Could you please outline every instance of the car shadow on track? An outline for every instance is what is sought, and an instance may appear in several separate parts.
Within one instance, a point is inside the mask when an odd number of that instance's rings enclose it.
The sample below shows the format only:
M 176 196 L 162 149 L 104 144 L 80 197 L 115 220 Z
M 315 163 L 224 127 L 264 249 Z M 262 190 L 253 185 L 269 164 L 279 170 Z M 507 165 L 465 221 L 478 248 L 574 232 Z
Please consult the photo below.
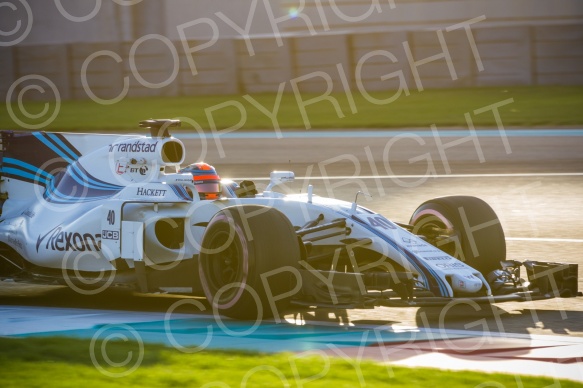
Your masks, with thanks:
M 474 331 L 486 333 L 545 334 L 572 335 L 583 336 L 583 311 L 567 309 L 552 309 L 547 303 L 533 308 L 523 308 L 519 303 L 508 307 L 504 304 L 473 306 L 465 304 L 459 304 L 446 309 L 441 307 L 430 307 L 386 309 L 372 309 L 356 314 L 351 310 L 305 310 L 285 315 L 299 318 L 304 322 L 324 322 L 330 325 L 380 326 L 399 325 L 430 329 L 459 330 Z M 191 314 L 212 314 L 212 309 L 204 298 L 172 294 L 140 294 L 124 288 L 110 288 L 94 295 L 83 294 L 62 286 L 40 286 L 0 282 L 0 305 L 15 305 L 72 308 L 158 312 L 167 312 L 175 303 L 185 299 L 196 299 L 204 309 L 197 309 L 191 304 L 184 304 L 175 308 L 173 312 Z
M 446 310 L 439 308 L 418 308 L 415 318 L 416 326 L 421 327 L 454 330 L 468 330 L 487 333 L 538 334 L 578 335 L 583 337 L 583 311 L 563 309 L 549 309 L 548 307 L 534 308 L 507 307 L 503 305 L 486 305 L 476 309 L 472 306 L 462 305 Z
M 194 298 L 189 296 L 169 294 L 139 294 L 130 289 L 122 288 L 110 288 L 95 294 L 80 293 L 64 286 L 41 286 L 13 283 L 6 284 L 0 283 L 0 305 L 15 305 L 49 307 L 95 309 L 155 312 L 165 312 L 176 302 L 185 298 Z M 188 306 L 177 308 L 175 312 L 194 313 L 192 306 L 188 312 Z M 204 303 L 204 299 L 197 298 Z

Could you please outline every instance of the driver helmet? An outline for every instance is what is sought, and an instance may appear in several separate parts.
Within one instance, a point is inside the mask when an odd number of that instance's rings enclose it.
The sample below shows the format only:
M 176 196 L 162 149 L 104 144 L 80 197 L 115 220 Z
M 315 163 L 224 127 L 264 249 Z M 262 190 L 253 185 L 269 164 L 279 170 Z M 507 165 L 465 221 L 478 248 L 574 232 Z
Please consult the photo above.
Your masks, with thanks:
M 183 173 L 191 173 L 193 177 L 193 183 L 199 194 L 200 199 L 205 200 L 219 199 L 222 190 L 219 176 L 214 167 L 204 162 L 197 162 L 199 163 L 194 163 L 180 170 Z

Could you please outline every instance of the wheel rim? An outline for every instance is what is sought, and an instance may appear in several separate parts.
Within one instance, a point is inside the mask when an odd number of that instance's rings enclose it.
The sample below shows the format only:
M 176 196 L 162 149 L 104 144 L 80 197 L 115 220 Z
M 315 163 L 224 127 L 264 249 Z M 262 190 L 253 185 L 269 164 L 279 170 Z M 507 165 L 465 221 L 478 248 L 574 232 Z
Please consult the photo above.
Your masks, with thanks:
M 237 238 L 233 239 L 231 234 L 227 231 L 220 231 L 215 234 L 206 248 L 214 252 L 207 255 L 204 261 L 203 266 L 210 290 L 215 294 L 218 290 L 227 285 L 244 281 L 245 268 L 243 248 Z M 238 292 L 238 287 L 232 287 L 221 294 L 219 303 L 227 302 L 235 297 Z
M 420 219 L 415 225 L 413 233 L 424 236 L 428 238 L 428 242 L 435 246 L 449 255 L 455 257 L 457 253 L 456 242 L 457 231 L 454 228 L 450 237 L 443 239 L 439 239 L 435 237 L 430 237 L 435 235 L 434 229 L 436 228 L 445 230 L 449 227 L 436 216 L 427 216 Z

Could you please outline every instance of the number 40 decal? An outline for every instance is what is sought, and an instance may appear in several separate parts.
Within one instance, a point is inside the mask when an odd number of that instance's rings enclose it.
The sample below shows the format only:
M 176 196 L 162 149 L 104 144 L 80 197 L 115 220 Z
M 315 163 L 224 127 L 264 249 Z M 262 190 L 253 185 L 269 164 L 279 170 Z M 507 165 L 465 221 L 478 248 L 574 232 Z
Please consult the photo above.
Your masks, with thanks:
M 368 217 L 368 221 L 371 226 L 376 228 L 389 229 L 395 229 L 395 226 L 394 226 L 389 222 L 383 218 L 378 216 L 376 217 Z
M 113 210 L 109 210 L 108 213 L 106 220 L 107 220 L 109 225 L 114 225 L 115 223 L 115 211 Z

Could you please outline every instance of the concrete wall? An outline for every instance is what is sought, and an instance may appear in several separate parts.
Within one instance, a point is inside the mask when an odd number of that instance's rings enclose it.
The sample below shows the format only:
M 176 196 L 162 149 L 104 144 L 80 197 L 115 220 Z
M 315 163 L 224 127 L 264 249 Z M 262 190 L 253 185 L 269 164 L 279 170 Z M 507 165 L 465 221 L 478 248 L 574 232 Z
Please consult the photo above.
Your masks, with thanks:
M 0 11 L 0 31 L 14 33 L 0 35 L 0 45 L 10 42 L 16 38 L 25 38 L 17 44 L 24 45 L 34 45 L 59 44 L 77 42 L 107 42 L 128 40 L 133 38 L 131 34 L 130 17 L 131 9 L 127 7 L 119 7 L 112 1 L 78 1 L 62 0 L 58 1 L 34 0 L 13 1 L 1 2 Z M 56 5 L 60 3 L 60 8 Z
M 43 75 L 54 83 L 63 99 L 80 99 L 94 97 L 110 101 L 117 97 L 173 96 L 178 95 L 214 95 L 277 92 L 281 83 L 289 93 L 294 87 L 301 92 L 324 93 L 331 84 L 334 91 L 360 87 L 368 91 L 394 90 L 405 85 L 410 89 L 510 85 L 583 84 L 583 25 L 560 25 L 472 28 L 473 45 L 465 30 L 412 31 L 360 32 L 284 36 L 279 46 L 273 36 L 257 36 L 247 41 L 241 38 L 220 39 L 204 49 L 193 49 L 205 44 L 207 40 L 172 41 L 156 38 L 125 42 L 57 44 L 53 45 L 0 47 L 0 91 L 5 94 L 15 80 L 28 75 Z M 52 95 L 30 91 L 23 95 L 28 99 L 51 99 Z M 25 82 L 17 86 L 12 99 L 29 84 Z M 124 82 L 129 85 L 124 91 Z
M 283 83 L 285 92 L 293 91 L 323 93 L 331 83 L 333 91 L 359 88 L 369 91 L 393 90 L 401 87 L 416 88 L 554 84 L 583 84 L 583 0 L 573 0 L 235 0 L 143 0 L 139 1 L 14 0 L 0 3 L 0 97 L 5 96 L 13 85 L 12 100 L 22 91 L 25 99 L 52 99 L 51 93 L 33 88 L 34 79 L 15 84 L 21 77 L 46 76 L 64 99 L 94 98 L 109 101 L 126 97 L 277 92 Z M 464 29 L 451 27 L 476 18 L 471 28 L 480 57 L 478 61 Z M 426 60 L 440 55 L 451 59 Z M 445 44 L 440 41 L 437 30 L 441 31 Z
M 238 79 L 237 54 L 236 50 L 237 42 L 231 39 L 218 40 L 214 45 L 195 54 L 186 53 L 182 48 L 182 44 L 177 41 L 177 46 L 180 51 L 180 71 L 177 80 L 180 85 L 181 95 L 212 95 L 235 94 L 239 92 Z M 188 41 L 188 47 L 195 47 L 202 43 L 195 41 Z
M 282 24 L 287 32 L 308 32 L 310 23 L 315 31 L 364 31 L 393 29 L 402 30 L 418 30 L 424 28 L 443 28 L 463 20 L 483 15 L 487 16 L 485 22 L 491 26 L 509 25 L 556 24 L 574 24 L 583 22 L 583 3 L 577 0 L 408 0 L 305 0 L 302 12 L 305 17 L 296 17 Z M 302 3 L 297 0 L 280 0 L 283 15 Z
M 219 38 L 230 38 L 243 36 L 233 25 L 245 30 L 248 35 L 282 33 L 363 32 L 397 30 L 418 31 L 422 29 L 444 28 L 460 21 L 484 15 L 483 26 L 514 26 L 556 24 L 583 24 L 583 2 L 579 0 L 340 0 L 149 0 L 119 2 L 111 0 L 11 0 L 0 4 L 0 31 L 12 31 L 19 21 L 23 27 L 30 25 L 31 29 L 21 44 L 32 45 L 84 42 L 121 42 L 135 40 L 146 34 L 155 33 L 163 35 L 172 40 L 179 40 L 181 32 L 188 39 L 205 39 L 217 32 Z M 0 46 L 12 37 L 0 34 Z
M 238 70 L 237 77 L 240 89 L 238 93 L 254 93 L 277 92 L 280 84 L 285 83 L 284 90 L 291 91 L 288 81 L 294 77 L 295 71 L 294 56 L 292 50 L 293 39 L 289 38 L 284 38 L 281 47 L 278 47 L 277 42 L 271 38 L 258 38 L 253 40 L 253 45 L 254 55 L 250 56 L 247 46 L 244 40 L 240 39 L 235 41 L 236 53 L 237 55 L 236 62 Z
M 534 50 L 534 66 L 533 71 L 534 83 L 543 85 L 556 84 L 568 85 L 575 84 L 583 84 L 583 25 L 572 25 L 570 26 L 546 26 L 533 29 L 532 34 Z

